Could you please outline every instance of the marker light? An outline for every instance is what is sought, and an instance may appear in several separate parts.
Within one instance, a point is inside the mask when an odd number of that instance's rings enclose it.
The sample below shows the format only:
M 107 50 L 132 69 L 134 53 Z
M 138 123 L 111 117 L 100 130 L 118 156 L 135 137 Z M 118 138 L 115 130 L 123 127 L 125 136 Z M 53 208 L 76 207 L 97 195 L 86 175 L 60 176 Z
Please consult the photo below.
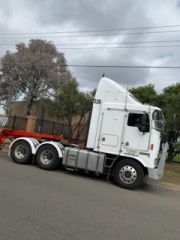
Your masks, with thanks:
M 150 150 L 153 150 L 154 148 L 154 144 L 151 144 L 150 146 Z

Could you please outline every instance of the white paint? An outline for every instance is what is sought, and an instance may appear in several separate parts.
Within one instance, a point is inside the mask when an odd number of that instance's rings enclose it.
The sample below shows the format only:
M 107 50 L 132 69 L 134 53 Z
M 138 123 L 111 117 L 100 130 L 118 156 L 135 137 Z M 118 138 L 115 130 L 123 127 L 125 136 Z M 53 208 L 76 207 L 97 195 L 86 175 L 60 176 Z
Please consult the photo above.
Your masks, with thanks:
M 52 146 L 57 150 L 59 158 L 62 158 L 63 157 L 64 147 L 63 145 L 57 142 L 50 141 L 46 141 L 46 142 L 41 143 L 36 150 L 36 153 L 40 147 L 44 145 L 51 145 Z
M 127 125 L 127 123 L 126 121 L 125 128 L 125 132 L 123 138 L 124 136 L 124 147 L 128 149 L 133 149 L 143 151 L 148 151 L 149 145 L 149 143 L 150 133 L 143 133 L 139 131 L 138 127 L 130 126 Z M 125 144 L 127 143 L 128 145 Z

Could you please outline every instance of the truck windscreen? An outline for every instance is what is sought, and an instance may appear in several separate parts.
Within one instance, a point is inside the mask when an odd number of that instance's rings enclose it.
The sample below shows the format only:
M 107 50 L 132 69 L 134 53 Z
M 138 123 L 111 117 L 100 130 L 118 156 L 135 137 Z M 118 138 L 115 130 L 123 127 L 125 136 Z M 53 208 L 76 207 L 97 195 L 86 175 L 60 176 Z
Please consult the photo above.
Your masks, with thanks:
M 162 112 L 163 111 L 155 110 L 152 115 L 153 124 L 153 128 L 159 131 L 163 131 L 164 129 L 164 118 Z

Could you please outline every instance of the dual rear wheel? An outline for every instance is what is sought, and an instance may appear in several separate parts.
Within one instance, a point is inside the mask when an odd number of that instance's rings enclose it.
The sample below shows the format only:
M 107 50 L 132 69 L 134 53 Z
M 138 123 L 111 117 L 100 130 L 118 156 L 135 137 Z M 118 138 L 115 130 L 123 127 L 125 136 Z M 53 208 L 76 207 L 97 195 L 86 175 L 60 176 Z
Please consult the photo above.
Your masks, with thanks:
M 44 144 L 37 150 L 36 157 L 36 161 L 39 167 L 46 170 L 53 170 L 57 169 L 60 165 L 60 161 L 57 150 L 51 145 L 49 144 Z
M 53 170 L 57 168 L 60 164 L 60 160 L 56 148 L 49 144 L 44 144 L 38 149 L 35 158 L 35 160 L 38 166 L 43 169 L 48 170 Z M 33 158 L 32 152 L 31 151 L 31 147 L 29 143 L 27 141 L 23 140 L 18 140 L 12 145 L 10 153 L 11 159 L 15 162 L 21 164 L 28 164 L 32 162 Z
M 27 164 L 32 162 L 32 154 L 30 145 L 27 141 L 23 140 L 19 140 L 15 142 L 14 142 L 12 146 L 11 145 L 10 155 L 11 159 L 15 162 L 21 164 Z

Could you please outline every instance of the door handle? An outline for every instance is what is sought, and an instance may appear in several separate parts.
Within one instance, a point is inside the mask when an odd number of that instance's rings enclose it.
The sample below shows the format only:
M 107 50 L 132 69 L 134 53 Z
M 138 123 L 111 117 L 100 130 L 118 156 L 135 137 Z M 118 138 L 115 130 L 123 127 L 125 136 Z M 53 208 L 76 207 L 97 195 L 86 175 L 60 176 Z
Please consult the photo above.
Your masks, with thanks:
M 102 137 L 101 141 L 102 140 L 103 143 L 106 139 L 105 138 L 105 137 Z

